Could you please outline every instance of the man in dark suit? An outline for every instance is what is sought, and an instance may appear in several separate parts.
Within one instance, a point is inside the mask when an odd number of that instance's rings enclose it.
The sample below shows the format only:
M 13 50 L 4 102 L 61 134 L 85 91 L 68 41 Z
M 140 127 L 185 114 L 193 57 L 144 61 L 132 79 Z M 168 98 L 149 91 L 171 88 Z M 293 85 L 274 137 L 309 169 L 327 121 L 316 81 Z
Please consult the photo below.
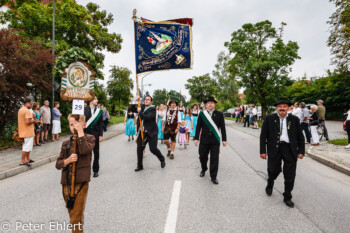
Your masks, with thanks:
M 143 152 L 146 146 L 147 142 L 149 143 L 150 152 L 157 156 L 161 163 L 161 167 L 164 168 L 166 164 L 165 163 L 165 158 L 157 147 L 158 139 L 158 126 L 156 122 L 156 110 L 154 105 L 152 105 L 152 97 L 148 95 L 145 98 L 144 104 L 140 108 L 135 104 L 131 105 L 131 111 L 136 113 L 137 111 L 138 115 L 137 121 L 142 120 L 143 132 L 143 140 L 142 137 L 141 132 L 138 132 L 137 145 L 137 157 L 138 161 L 137 163 L 137 167 L 134 172 L 137 172 L 143 170 Z M 133 101 L 135 102 L 141 98 L 138 94 Z
M 300 120 L 298 117 L 291 114 L 287 114 L 288 108 L 292 105 L 286 98 L 281 98 L 276 103 L 277 113 L 266 116 L 262 128 L 260 138 L 260 158 L 268 160 L 267 170 L 268 172 L 268 178 L 266 190 L 267 195 L 272 196 L 274 181 L 277 178 L 281 171 L 281 164 L 283 159 L 283 173 L 285 181 L 285 190 L 283 194 L 285 204 L 289 207 L 294 207 L 294 203 L 292 201 L 292 195 L 291 193 L 293 189 L 296 173 L 296 167 L 298 158 L 302 159 L 305 152 L 305 140 L 301 129 Z M 266 146 L 267 148 L 267 155 L 266 152 Z
M 226 146 L 226 137 L 225 122 L 224 117 L 222 112 L 215 110 L 215 106 L 217 102 L 214 97 L 209 97 L 209 99 L 203 102 L 206 104 L 206 110 L 201 111 L 198 119 L 197 124 L 195 139 L 195 144 L 197 147 L 200 137 L 199 153 L 202 170 L 199 177 L 204 177 L 206 170 L 209 170 L 207 165 L 209 152 L 210 152 L 210 173 L 211 179 L 214 184 L 218 184 L 217 176 L 219 163 L 220 144 L 222 140 L 223 146 Z M 220 136 L 219 128 L 222 131 Z
M 88 106 L 84 108 L 84 114 L 86 118 L 87 125 L 85 129 L 85 133 L 90 134 L 95 136 L 95 145 L 93 150 L 94 154 L 93 169 L 93 177 L 96 177 L 95 178 L 99 176 L 99 156 L 100 158 L 99 149 L 99 145 L 100 143 L 103 139 L 103 120 L 102 116 L 103 112 L 101 109 L 97 108 L 98 100 L 96 96 L 95 96 Z

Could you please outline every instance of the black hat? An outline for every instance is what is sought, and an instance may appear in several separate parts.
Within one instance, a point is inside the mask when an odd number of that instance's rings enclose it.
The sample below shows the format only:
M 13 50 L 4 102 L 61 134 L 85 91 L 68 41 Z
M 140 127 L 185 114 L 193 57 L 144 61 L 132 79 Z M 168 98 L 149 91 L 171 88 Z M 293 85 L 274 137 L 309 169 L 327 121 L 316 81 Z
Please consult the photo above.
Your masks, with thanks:
M 207 100 L 204 101 L 205 104 L 210 101 L 211 101 L 215 103 L 217 103 L 217 102 L 214 97 L 210 96 Z
M 280 98 L 275 104 L 276 108 L 279 104 L 288 104 L 288 106 L 291 106 L 293 104 L 286 98 Z
M 177 106 L 178 104 L 178 103 L 175 99 L 171 99 L 173 100 L 170 100 L 169 105 L 174 102 L 174 104 L 175 102 Z

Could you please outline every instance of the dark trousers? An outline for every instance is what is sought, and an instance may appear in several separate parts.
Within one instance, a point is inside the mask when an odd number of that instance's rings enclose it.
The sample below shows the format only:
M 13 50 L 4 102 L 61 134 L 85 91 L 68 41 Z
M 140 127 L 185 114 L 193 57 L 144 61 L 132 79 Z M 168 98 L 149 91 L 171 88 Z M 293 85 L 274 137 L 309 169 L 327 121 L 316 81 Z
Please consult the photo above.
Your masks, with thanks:
M 324 131 L 324 135 L 327 140 L 329 138 L 328 133 L 328 131 L 326 127 L 325 122 L 324 120 L 319 120 L 319 122 L 322 126 L 323 124 Z
M 350 144 L 350 121 L 347 121 L 346 124 L 346 128 L 348 136 L 348 144 Z
M 152 153 L 157 156 L 157 157 L 161 162 L 165 161 L 165 158 L 157 147 L 158 139 L 157 135 L 156 135 L 152 137 L 147 137 L 145 133 L 144 136 L 145 137 L 146 137 L 144 144 L 142 144 L 142 139 L 141 135 L 138 136 L 137 141 L 137 166 L 139 167 L 143 167 L 143 152 L 148 142 L 149 146 L 151 153 Z
M 99 135 L 94 135 L 95 137 L 95 145 L 93 151 L 94 156 L 93 165 L 93 171 L 94 173 L 98 173 L 99 171 L 99 156 L 100 158 L 99 151 Z
M 302 131 L 304 131 L 306 136 L 307 141 L 310 145 L 311 141 L 311 134 L 308 127 L 308 123 L 306 123 L 302 122 L 301 125 Z
M 292 151 L 290 147 L 290 144 L 285 143 L 279 145 L 279 149 L 277 154 L 274 158 L 268 157 L 268 169 L 267 167 L 269 179 L 268 180 L 268 185 L 273 186 L 273 181 L 277 178 L 281 171 L 281 165 L 283 159 L 283 172 L 285 183 L 284 181 L 285 187 L 285 191 L 283 194 L 285 200 L 290 200 L 292 199 L 292 195 L 291 193 L 293 189 L 296 173 L 297 160 L 293 156 Z
M 199 158 L 201 163 L 202 171 L 204 171 L 208 170 L 207 161 L 208 163 L 208 156 L 210 152 L 210 173 L 211 179 L 216 179 L 217 177 L 218 170 L 219 166 L 219 158 L 220 144 L 200 144 L 199 147 Z
M 246 123 L 249 128 L 249 115 L 246 115 L 244 119 L 244 127 L 246 127 Z
M 103 129 L 105 133 L 107 130 L 108 120 L 104 120 L 106 121 L 103 121 Z

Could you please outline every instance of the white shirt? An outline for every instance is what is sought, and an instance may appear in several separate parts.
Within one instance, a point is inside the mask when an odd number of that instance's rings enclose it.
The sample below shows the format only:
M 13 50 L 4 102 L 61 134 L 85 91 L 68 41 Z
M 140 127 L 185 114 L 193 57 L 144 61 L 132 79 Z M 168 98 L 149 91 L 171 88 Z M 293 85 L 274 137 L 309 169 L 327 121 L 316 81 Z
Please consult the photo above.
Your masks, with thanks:
M 294 108 L 292 114 L 293 115 L 297 116 L 300 120 L 302 116 L 302 113 L 301 108 L 297 107 L 299 108 Z
M 257 115 L 257 109 L 255 108 L 252 109 L 252 114 L 253 116 Z
M 350 120 L 350 110 L 347 112 L 348 116 L 347 114 L 347 119 L 345 120 Z
M 278 115 L 280 119 L 280 133 L 281 131 L 280 139 L 281 143 L 283 141 L 287 143 L 290 143 L 287 129 L 287 118 L 288 115 L 285 116 L 287 117 L 282 118 L 281 118 L 278 113 Z

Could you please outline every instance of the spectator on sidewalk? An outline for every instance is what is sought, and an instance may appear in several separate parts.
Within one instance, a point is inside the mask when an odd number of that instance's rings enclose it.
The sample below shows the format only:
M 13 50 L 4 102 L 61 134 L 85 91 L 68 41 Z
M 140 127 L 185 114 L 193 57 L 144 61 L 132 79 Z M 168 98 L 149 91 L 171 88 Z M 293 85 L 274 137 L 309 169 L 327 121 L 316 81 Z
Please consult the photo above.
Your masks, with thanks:
M 311 142 L 311 135 L 308 126 L 309 126 L 309 122 L 310 114 L 309 110 L 306 108 L 306 104 L 303 102 L 300 103 L 301 111 L 301 117 L 300 119 L 302 131 L 304 131 L 306 137 L 306 141 L 308 141 L 304 144 L 310 144 Z
M 54 107 L 52 111 L 53 118 L 52 123 L 52 141 L 59 140 L 59 133 L 61 133 L 61 123 L 60 119 L 62 115 L 59 110 L 60 105 L 58 101 L 55 101 L 54 103 Z
M 296 116 L 300 119 L 301 119 L 301 112 L 302 114 L 301 109 L 299 106 L 299 104 L 297 101 L 294 105 L 294 107 L 292 113 L 292 114 Z
M 258 129 L 259 127 L 258 128 L 257 117 L 257 109 L 255 104 L 254 104 L 252 109 L 251 112 L 252 117 L 253 129 Z
M 23 107 L 19 110 L 18 115 L 18 129 L 19 137 L 24 139 L 24 143 L 22 146 L 22 156 L 20 164 L 20 166 L 31 166 L 31 165 L 34 161 L 30 159 L 30 152 L 31 152 L 33 148 L 34 134 L 34 124 L 39 123 L 40 121 L 34 119 L 32 114 L 29 109 L 32 108 L 33 103 L 31 99 L 27 98 L 24 102 L 24 103 Z
M 244 123 L 243 127 L 246 127 L 246 124 L 249 129 L 249 121 L 251 112 L 251 108 L 248 106 L 246 106 L 245 112 L 245 116 Z
M 102 105 L 103 115 L 102 114 L 103 122 L 103 128 L 104 132 L 107 132 L 107 126 L 110 120 L 110 116 L 108 111 L 104 105 Z
M 34 145 L 39 146 L 41 146 L 40 141 L 40 135 L 42 128 L 42 117 L 40 112 L 39 109 L 40 106 L 38 102 L 35 102 L 33 105 L 33 111 L 35 115 L 35 120 L 39 120 L 39 123 L 36 123 L 34 128 L 35 132 Z
M 47 140 L 49 129 L 50 129 L 51 121 L 51 111 L 49 105 L 49 101 L 47 100 L 44 101 L 44 107 L 43 105 L 40 109 L 40 113 L 42 114 L 43 128 L 41 134 L 41 142 L 43 143 L 48 142 L 48 138 Z
M 236 124 L 240 118 L 242 113 L 242 109 L 240 105 L 238 105 L 237 107 L 236 120 Z
M 318 107 L 318 111 L 317 109 L 319 119 L 317 120 L 319 120 L 319 124 L 321 124 L 323 126 L 324 130 L 324 135 L 327 141 L 329 140 L 328 132 L 326 127 L 325 122 L 326 109 L 324 105 L 323 106 L 323 102 L 322 100 L 318 100 L 317 103 Z
M 319 136 L 317 130 L 317 128 L 319 124 L 319 120 L 318 111 L 317 113 L 318 107 L 316 105 L 312 105 L 311 108 L 311 112 L 312 114 L 309 120 L 311 120 L 310 126 L 311 130 L 312 137 L 313 141 L 313 146 L 318 146 L 319 144 Z
M 349 109 L 347 113 L 346 125 L 346 129 L 348 136 L 348 145 L 344 147 L 347 149 L 350 149 L 350 106 L 349 104 Z

